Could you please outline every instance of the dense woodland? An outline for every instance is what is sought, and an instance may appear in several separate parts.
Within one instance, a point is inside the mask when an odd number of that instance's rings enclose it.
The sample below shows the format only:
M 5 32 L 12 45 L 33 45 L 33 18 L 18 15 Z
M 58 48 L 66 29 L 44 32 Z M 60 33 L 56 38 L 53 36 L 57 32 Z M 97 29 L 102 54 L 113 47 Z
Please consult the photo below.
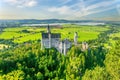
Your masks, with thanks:
M 59 79 L 64 80 L 120 80 L 120 40 L 118 39 L 112 48 L 107 48 L 103 45 L 105 44 L 109 44 L 109 37 L 108 35 L 112 33 L 116 33 L 117 31 L 117 29 L 111 28 L 111 29 L 104 32 L 99 35 L 98 39 L 88 41 L 88 42 L 90 46 L 88 50 L 83 51 L 81 50 L 81 46 L 75 46 L 73 45 L 72 47 L 67 54 L 68 55 L 64 55 L 60 53 L 55 49 L 53 48 L 49 49 L 41 50 L 39 41 L 22 44 L 9 48 L 11 49 L 1 50 L 0 53 L 0 80 L 61 80 Z M 97 47 L 92 47 L 95 45 Z

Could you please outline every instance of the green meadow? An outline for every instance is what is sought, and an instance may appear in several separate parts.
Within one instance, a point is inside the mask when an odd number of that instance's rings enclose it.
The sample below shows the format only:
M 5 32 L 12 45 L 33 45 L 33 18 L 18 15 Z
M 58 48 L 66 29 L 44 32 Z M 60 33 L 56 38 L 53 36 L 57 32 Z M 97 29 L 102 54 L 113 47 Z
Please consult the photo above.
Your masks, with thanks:
M 105 31 L 109 29 L 108 27 L 92 26 L 84 26 L 76 25 L 66 24 L 61 28 L 51 28 L 51 32 L 56 33 L 61 33 L 62 38 L 60 39 L 64 39 L 67 38 L 71 40 L 72 41 L 74 37 L 74 32 L 77 32 L 79 37 L 78 36 L 78 41 L 86 41 L 94 39 L 96 39 L 100 33 Z M 42 27 L 17 27 L 15 28 L 5 28 L 1 34 L 0 32 L 0 39 L 4 39 L 8 40 L 9 39 L 13 41 L 15 43 L 21 43 L 25 42 L 30 41 L 40 40 L 41 38 L 41 33 L 42 31 L 46 32 L 47 28 L 46 30 L 46 27 L 42 28 L 44 27 L 40 28 Z

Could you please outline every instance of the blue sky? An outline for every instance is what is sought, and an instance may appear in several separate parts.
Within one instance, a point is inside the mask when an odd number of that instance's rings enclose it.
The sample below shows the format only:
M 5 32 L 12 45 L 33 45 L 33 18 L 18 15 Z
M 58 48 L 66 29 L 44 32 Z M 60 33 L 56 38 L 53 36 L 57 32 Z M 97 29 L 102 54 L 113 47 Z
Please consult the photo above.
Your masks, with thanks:
M 109 20 L 120 21 L 120 0 L 0 0 L 0 19 L 54 19 L 59 19 L 76 20 Z

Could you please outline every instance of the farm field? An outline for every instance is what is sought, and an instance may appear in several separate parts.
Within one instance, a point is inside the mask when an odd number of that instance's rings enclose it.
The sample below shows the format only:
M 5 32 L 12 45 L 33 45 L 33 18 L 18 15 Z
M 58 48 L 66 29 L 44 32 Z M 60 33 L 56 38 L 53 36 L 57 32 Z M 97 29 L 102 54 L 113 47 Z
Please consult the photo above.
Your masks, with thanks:
M 89 40 L 96 39 L 100 33 L 105 31 L 109 29 L 108 27 L 92 26 L 84 26 L 74 25 L 66 24 L 65 26 L 64 24 L 62 28 L 51 28 L 51 32 L 57 33 L 61 33 L 62 39 L 67 38 L 71 40 L 72 41 L 74 37 L 74 32 L 77 32 L 79 37 L 78 39 L 79 43 L 81 41 L 85 41 Z M 44 28 L 38 27 L 17 27 L 15 28 L 5 28 L 1 34 L 0 32 L 0 39 L 4 39 L 8 40 L 9 39 L 13 41 L 15 43 L 21 43 L 25 42 L 30 41 L 40 40 L 41 38 L 41 31 L 47 32 L 45 31 L 47 30 L 45 26 Z

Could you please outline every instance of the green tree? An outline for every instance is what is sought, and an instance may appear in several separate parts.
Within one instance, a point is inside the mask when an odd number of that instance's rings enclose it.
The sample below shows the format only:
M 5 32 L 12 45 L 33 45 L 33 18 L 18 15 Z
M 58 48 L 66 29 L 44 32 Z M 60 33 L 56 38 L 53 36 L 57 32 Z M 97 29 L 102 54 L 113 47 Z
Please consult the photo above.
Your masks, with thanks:
M 106 70 L 107 70 L 111 77 L 111 80 L 119 80 L 120 78 L 120 41 L 118 41 L 113 49 L 111 50 L 110 51 L 106 56 L 105 63 Z
M 83 77 L 82 76 L 82 80 L 110 80 L 109 77 L 109 76 L 104 67 L 100 67 L 98 66 L 96 67 L 92 70 L 86 70 L 86 71 Z

